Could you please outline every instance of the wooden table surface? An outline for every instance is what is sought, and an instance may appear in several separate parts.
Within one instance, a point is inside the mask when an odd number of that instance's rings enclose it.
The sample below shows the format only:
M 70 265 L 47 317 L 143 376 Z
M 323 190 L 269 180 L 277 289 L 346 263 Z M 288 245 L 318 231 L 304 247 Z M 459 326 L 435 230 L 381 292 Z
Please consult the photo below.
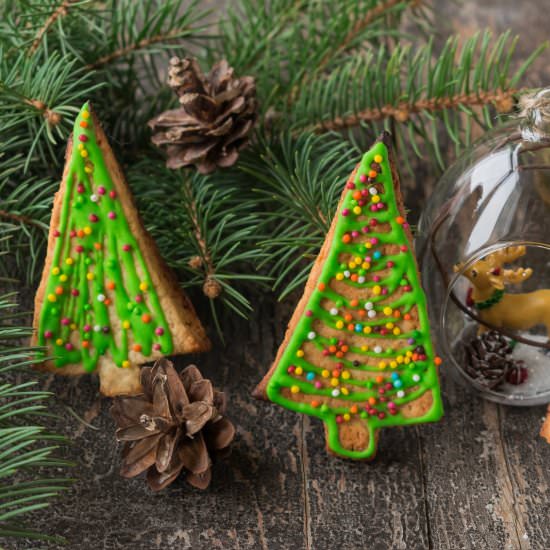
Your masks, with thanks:
M 458 384 L 443 370 L 442 376 L 445 416 L 441 423 L 386 431 L 381 434 L 378 457 L 371 463 L 355 463 L 327 456 L 321 422 L 251 398 L 250 392 L 272 361 L 293 305 L 275 306 L 270 296 L 256 300 L 256 312 L 249 323 L 232 318 L 225 321 L 228 345 L 202 357 L 179 359 L 179 367 L 196 360 L 205 374 L 229 394 L 229 415 L 239 427 L 232 454 L 226 462 L 215 466 L 212 486 L 203 493 L 179 482 L 159 494 L 151 494 L 142 479 L 124 480 L 117 475 L 121 457 L 113 437 L 114 425 L 108 413 L 110 401 L 98 397 L 96 383 L 87 377 L 74 381 L 51 376 L 43 379 L 43 385 L 60 395 L 56 411 L 63 415 L 56 428 L 74 440 L 69 454 L 76 462 L 74 487 L 48 510 L 36 515 L 34 527 L 67 536 L 70 549 L 87 550 L 110 549 L 309 549 L 321 550 L 352 549 L 544 549 L 550 548 L 550 446 L 537 436 L 545 408 L 507 408 L 483 401 Z M 550 14 L 542 10 L 545 0 L 519 3 L 513 0 L 465 1 L 462 5 L 446 0 L 435 12 L 443 33 L 454 30 L 468 35 L 486 25 L 497 31 L 509 28 L 522 35 L 516 58 L 521 61 L 534 46 L 546 38 Z M 529 84 L 543 84 L 550 56 L 547 52 L 530 73 Z M 68 406 L 95 428 L 91 429 L 68 413 Z M 6 548 L 38 548 L 37 544 L 20 544 Z

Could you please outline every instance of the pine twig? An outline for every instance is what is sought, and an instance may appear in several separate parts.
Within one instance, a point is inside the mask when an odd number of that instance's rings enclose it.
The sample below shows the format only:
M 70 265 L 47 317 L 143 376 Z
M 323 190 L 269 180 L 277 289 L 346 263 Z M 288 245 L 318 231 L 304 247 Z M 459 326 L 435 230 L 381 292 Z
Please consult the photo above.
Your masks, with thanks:
M 458 94 L 452 97 L 422 99 L 412 103 L 404 102 L 396 106 L 386 105 L 380 108 L 374 108 L 366 109 L 356 114 L 341 117 L 337 117 L 332 120 L 318 123 L 310 128 L 314 132 L 334 131 L 356 126 L 363 122 L 380 121 L 391 117 L 399 122 L 406 122 L 412 114 L 427 111 L 433 112 L 446 109 L 453 109 L 459 106 L 479 107 L 491 104 L 495 104 L 499 112 L 509 112 L 513 106 L 512 98 L 516 95 L 522 93 L 527 89 L 517 89 L 490 91 L 481 91 L 468 94 Z
M 210 298 L 215 298 L 221 293 L 221 285 L 215 279 L 215 267 L 205 238 L 201 230 L 196 202 L 193 198 L 193 192 L 187 179 L 184 184 L 187 196 L 191 199 L 188 204 L 188 212 L 192 227 L 192 230 L 199 248 L 201 262 L 206 276 L 203 286 L 203 293 Z
M 135 43 L 122 48 L 120 48 L 106 55 L 101 57 L 92 63 L 86 65 L 86 70 L 91 70 L 99 68 L 117 59 L 125 56 L 134 51 L 162 42 L 169 42 L 178 39 L 181 35 L 182 29 L 175 29 L 167 33 L 161 34 L 141 40 Z
M 289 104 L 294 103 L 304 85 L 310 80 L 323 71 L 331 60 L 345 51 L 356 36 L 362 32 L 374 21 L 382 17 L 397 5 L 403 1 L 403 0 L 387 0 L 367 10 L 362 18 L 358 19 L 348 33 L 335 49 L 326 53 L 312 73 L 304 72 L 300 82 L 293 87 L 289 97 Z M 413 7 L 417 7 L 423 0 L 405 0 Z
M 318 66 L 316 72 L 321 72 L 332 58 L 346 50 L 355 37 L 368 27 L 373 21 L 385 15 L 390 10 L 403 1 L 403 0 L 387 0 L 368 10 L 362 18 L 358 19 L 343 40 L 333 52 L 329 52 L 323 57 Z M 421 0 L 404 0 L 410 4 L 414 7 L 417 7 L 421 2 Z
M 34 54 L 38 48 L 44 36 L 50 28 L 59 18 L 67 15 L 70 5 L 76 2 L 78 0 L 64 0 L 54 11 L 47 19 L 44 24 L 39 30 L 29 49 L 28 54 L 30 56 Z
M 42 225 L 31 218 L 27 216 L 15 214 L 7 211 L 0 209 L 0 218 L 3 218 L 13 222 L 20 223 L 26 225 L 43 229 Z

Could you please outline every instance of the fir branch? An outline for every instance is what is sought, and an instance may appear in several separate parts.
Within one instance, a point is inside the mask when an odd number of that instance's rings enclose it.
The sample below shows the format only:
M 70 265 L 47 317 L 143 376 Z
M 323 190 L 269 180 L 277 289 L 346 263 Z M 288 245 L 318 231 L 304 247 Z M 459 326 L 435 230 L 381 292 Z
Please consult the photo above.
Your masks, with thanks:
M 252 177 L 254 182 L 253 190 L 266 213 L 258 230 L 260 247 L 265 253 L 260 265 L 265 268 L 274 281 L 273 288 L 279 291 L 281 300 L 304 283 L 312 266 L 312 260 L 317 254 L 329 229 L 333 214 L 344 182 L 358 160 L 360 153 L 351 149 L 344 139 L 334 134 L 318 135 L 303 133 L 295 139 L 289 131 L 270 140 L 263 139 L 258 146 L 259 150 L 245 152 L 239 167 L 248 178 Z
M 101 57 L 95 61 L 85 66 L 87 70 L 97 69 L 103 66 L 126 56 L 139 50 L 145 49 L 155 44 L 162 43 L 168 44 L 182 37 L 181 30 L 173 30 L 167 33 L 158 35 L 143 39 L 137 42 L 118 49 Z
M 22 374 L 26 372 L 30 363 L 29 357 L 38 350 L 19 346 L 17 342 L 29 336 L 30 329 L 12 325 L 14 303 L 10 295 L 2 295 L 0 299 L 0 371 L 3 381 L 0 391 L 0 481 L 0 537 L 22 537 L 62 542 L 61 538 L 38 533 L 21 525 L 21 519 L 30 513 L 48 507 L 51 500 L 68 488 L 71 480 L 47 475 L 48 469 L 66 468 L 72 464 L 56 456 L 60 445 L 67 443 L 65 438 L 48 432 L 45 428 L 37 424 L 37 420 L 45 416 L 52 394 L 35 388 L 36 381 L 11 382 L 14 373 Z
M 10 222 L 14 222 L 20 224 L 28 225 L 37 228 L 44 229 L 43 224 L 27 216 L 18 214 L 4 210 L 0 209 L 0 217 Z
M 364 122 L 380 121 L 389 118 L 393 118 L 402 123 L 407 122 L 411 115 L 426 112 L 433 112 L 445 109 L 455 109 L 459 107 L 467 108 L 489 106 L 495 106 L 497 112 L 506 113 L 512 110 L 515 97 L 526 92 L 528 88 L 473 92 L 469 94 L 459 94 L 448 97 L 437 97 L 426 99 L 420 99 L 414 103 L 403 102 L 396 105 L 387 104 L 380 108 L 367 109 L 354 114 L 319 123 L 308 129 L 316 132 L 337 131 L 357 126 Z
M 33 55 L 38 48 L 44 36 L 49 30 L 51 26 L 55 24 L 58 18 L 66 16 L 71 5 L 79 0 L 65 0 L 59 4 L 59 5 L 51 14 L 46 20 L 43 25 L 38 31 L 35 38 L 32 43 L 30 49 L 29 47 L 28 55 Z
M 121 0 L 111 3 L 107 19 L 108 25 L 103 31 L 106 42 L 100 48 L 109 50 L 86 64 L 86 70 L 101 69 L 137 53 L 154 52 L 156 48 L 165 49 L 183 39 L 205 39 L 209 37 L 204 33 L 205 27 L 203 21 L 208 12 L 204 10 L 198 10 L 199 0 L 194 0 L 186 5 L 180 0 L 150 0 L 146 2 L 135 2 L 131 0 Z

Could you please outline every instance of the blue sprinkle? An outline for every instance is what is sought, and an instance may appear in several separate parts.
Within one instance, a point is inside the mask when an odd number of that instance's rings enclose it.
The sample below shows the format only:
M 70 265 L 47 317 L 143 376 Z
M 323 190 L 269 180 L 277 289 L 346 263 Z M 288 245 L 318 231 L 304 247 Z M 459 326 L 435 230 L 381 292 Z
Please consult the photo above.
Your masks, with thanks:
M 394 380 L 398 380 L 399 378 L 399 374 L 397 372 L 393 372 L 391 376 L 392 379 Z
M 357 324 L 355 326 L 355 331 L 357 332 L 361 332 L 363 327 L 361 326 L 363 325 Z
M 308 372 L 306 376 L 306 378 L 309 382 L 310 381 L 314 380 L 315 376 L 315 373 L 311 372 Z
M 380 251 L 375 251 L 373 254 L 373 258 L 377 260 L 381 258 L 382 254 Z
M 403 384 L 401 380 L 396 380 L 393 382 L 393 386 L 396 388 L 401 388 Z

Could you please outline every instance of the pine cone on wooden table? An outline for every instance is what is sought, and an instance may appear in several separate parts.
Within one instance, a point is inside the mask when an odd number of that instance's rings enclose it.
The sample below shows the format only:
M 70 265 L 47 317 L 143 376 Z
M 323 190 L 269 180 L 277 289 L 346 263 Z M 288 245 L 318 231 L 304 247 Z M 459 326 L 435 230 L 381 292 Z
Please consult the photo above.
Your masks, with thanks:
M 144 367 L 141 371 L 141 380 L 144 391 L 142 395 L 116 398 L 110 411 L 117 425 L 116 438 L 124 442 L 121 476 L 131 478 L 147 471 L 147 482 L 153 491 L 161 490 L 175 480 L 181 472 L 185 472 L 187 481 L 194 486 L 204 490 L 211 481 L 211 454 L 227 449 L 235 435 L 235 427 L 223 414 L 225 407 L 224 394 L 213 389 L 211 382 L 203 378 L 198 368 L 193 365 L 187 366 L 179 376 L 170 361 L 163 358 L 157 361 L 153 367 Z

